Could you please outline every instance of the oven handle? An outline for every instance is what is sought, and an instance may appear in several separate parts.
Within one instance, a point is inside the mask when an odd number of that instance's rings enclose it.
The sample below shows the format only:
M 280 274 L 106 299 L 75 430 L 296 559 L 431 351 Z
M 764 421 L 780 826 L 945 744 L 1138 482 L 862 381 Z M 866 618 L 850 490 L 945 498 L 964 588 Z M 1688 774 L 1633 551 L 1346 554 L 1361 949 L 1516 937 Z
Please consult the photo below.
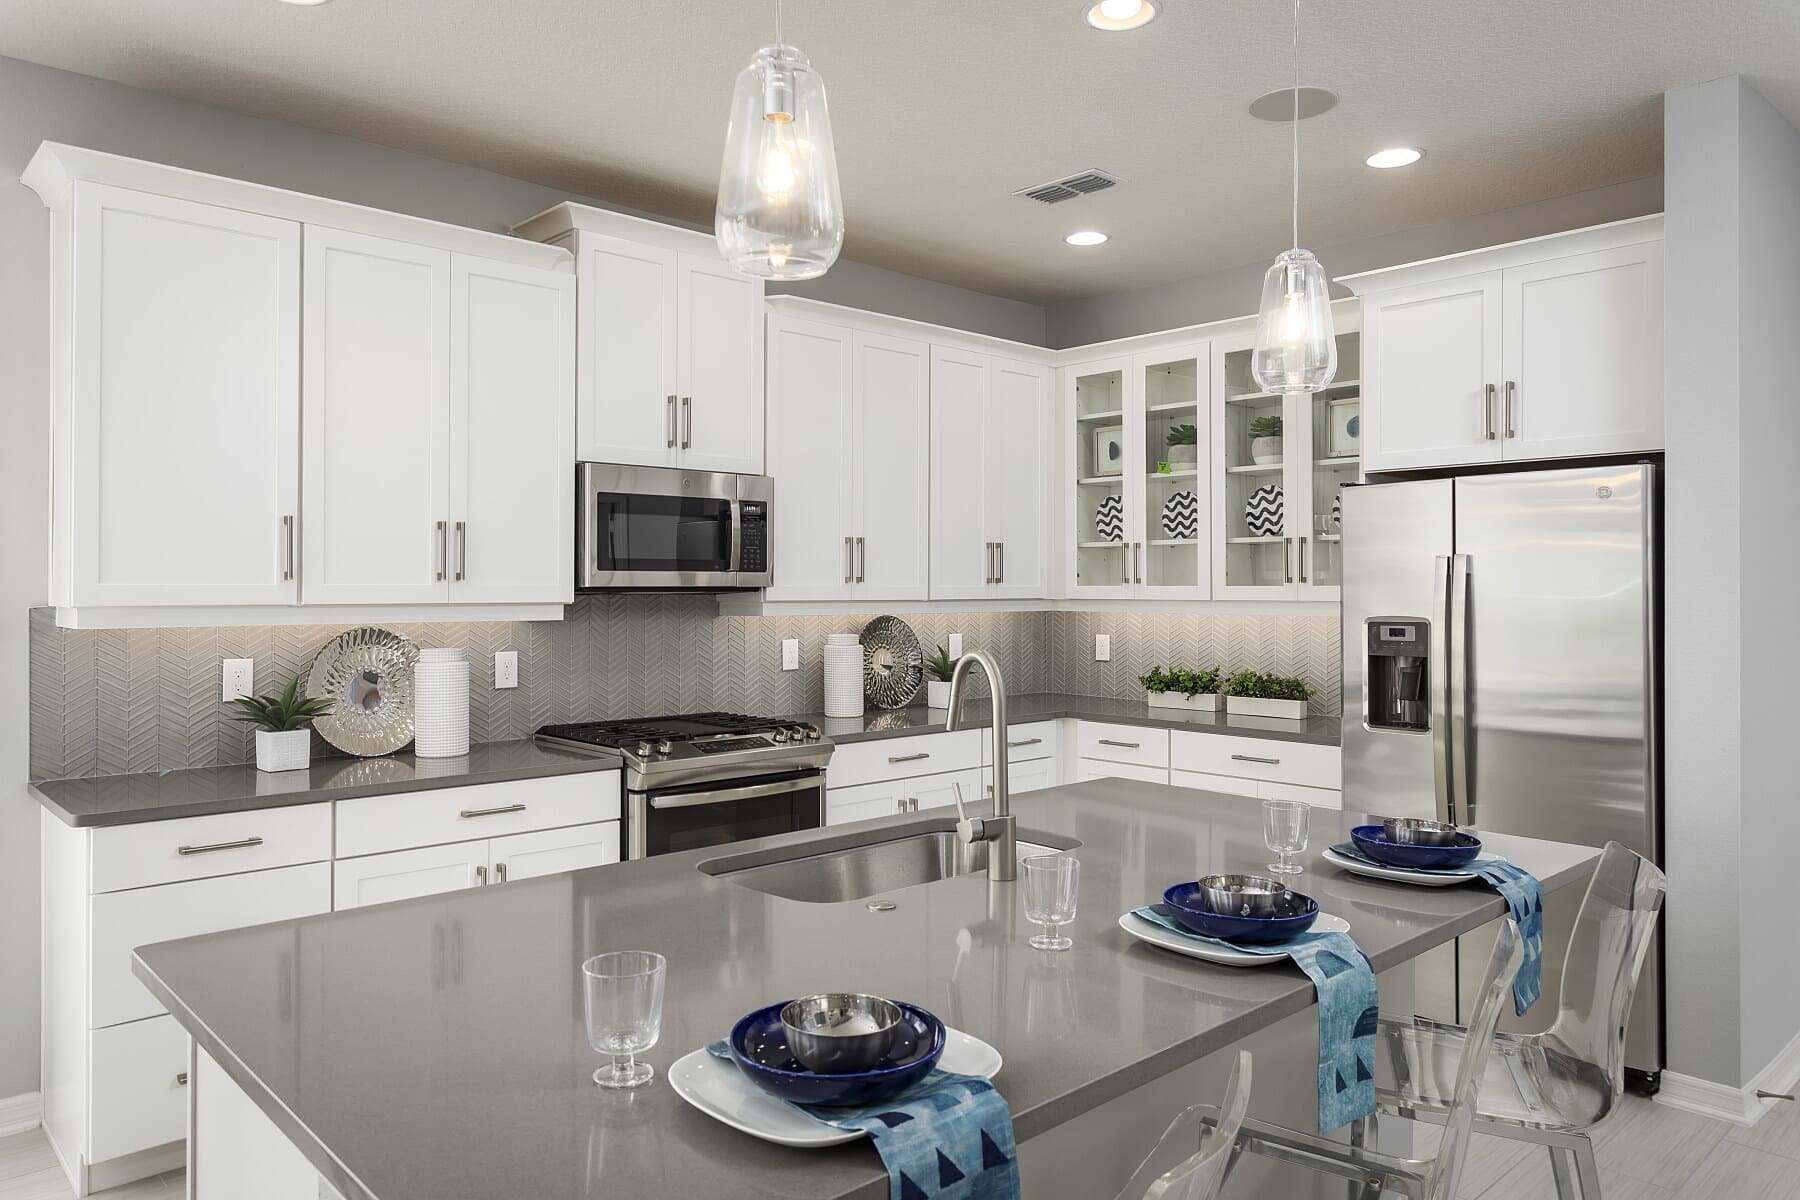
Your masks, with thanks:
M 824 786 L 822 775 L 796 778 L 697 793 L 691 793 L 671 796 L 654 796 L 649 799 L 649 806 L 654 809 L 672 809 L 738 801 L 795 792 L 819 789 Z

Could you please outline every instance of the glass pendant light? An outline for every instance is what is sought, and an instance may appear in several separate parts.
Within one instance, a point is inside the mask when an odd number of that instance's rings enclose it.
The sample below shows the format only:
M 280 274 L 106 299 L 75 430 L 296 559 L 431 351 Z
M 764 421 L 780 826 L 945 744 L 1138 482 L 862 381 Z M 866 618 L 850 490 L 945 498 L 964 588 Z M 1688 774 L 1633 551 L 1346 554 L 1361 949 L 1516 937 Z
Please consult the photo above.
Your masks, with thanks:
M 775 280 L 802 280 L 822 276 L 838 258 L 844 235 L 843 211 L 823 82 L 804 53 L 782 41 L 780 0 L 777 0 L 777 43 L 758 50 L 750 65 L 740 73 L 734 90 L 715 215 L 715 237 L 723 258 L 741 273 Z
M 1298 246 L 1299 174 L 1298 132 L 1300 117 L 1299 32 L 1299 2 L 1293 1 L 1293 41 L 1294 75 L 1292 248 L 1280 254 L 1265 275 L 1252 361 L 1252 375 L 1263 390 L 1275 393 L 1315 393 L 1329 385 L 1337 369 L 1337 349 L 1325 271 L 1311 252 Z

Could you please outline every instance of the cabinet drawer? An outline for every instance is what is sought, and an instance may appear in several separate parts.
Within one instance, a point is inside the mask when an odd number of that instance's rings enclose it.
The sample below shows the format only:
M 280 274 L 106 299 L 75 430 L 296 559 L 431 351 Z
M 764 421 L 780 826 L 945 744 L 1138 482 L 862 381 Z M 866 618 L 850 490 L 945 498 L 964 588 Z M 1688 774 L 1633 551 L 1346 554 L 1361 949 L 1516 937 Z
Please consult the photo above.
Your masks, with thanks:
M 187 1106 L 188 1037 L 172 1016 L 166 1015 L 94 1031 L 89 1036 L 91 1091 L 88 1160 L 97 1163 L 186 1138 Z
M 1167 768 L 1083 758 L 1077 763 L 1077 779 L 1084 781 L 1112 778 L 1129 779 L 1161 784 L 1169 783 L 1169 773 Z
M 981 766 L 981 730 L 960 730 L 953 733 L 940 733 L 872 741 L 837 746 L 829 763 L 828 776 L 832 788 L 962 770 Z
M 1176 769 L 1170 772 L 1170 782 L 1176 786 L 1253 798 L 1261 796 L 1261 784 L 1256 780 L 1224 775 L 1209 774 Z
M 314 804 L 93 829 L 91 847 L 91 891 L 99 893 L 327 860 L 331 858 L 331 805 Z
M 1339 747 L 1334 746 L 1176 731 L 1171 744 L 1171 766 L 1180 770 L 1242 777 L 1337 790 L 1341 787 L 1341 759 Z
M 136 947 L 163 941 L 331 912 L 331 866 L 324 862 L 95 896 L 90 901 L 90 1028 L 98 1028 L 161 1014 L 164 1010 L 131 972 L 131 954 Z
M 1076 724 L 1077 756 L 1083 759 L 1095 759 L 1121 763 L 1131 763 L 1166 768 L 1169 764 L 1169 734 L 1167 730 L 1115 724 L 1080 721 Z
M 620 774 L 617 770 L 337 801 L 336 857 L 340 858 L 620 819 Z
M 1010 725 L 1007 733 L 1008 764 L 1054 757 L 1057 749 L 1057 729 L 1055 720 Z M 984 736 L 981 740 L 981 761 L 984 766 L 992 764 L 991 741 Z

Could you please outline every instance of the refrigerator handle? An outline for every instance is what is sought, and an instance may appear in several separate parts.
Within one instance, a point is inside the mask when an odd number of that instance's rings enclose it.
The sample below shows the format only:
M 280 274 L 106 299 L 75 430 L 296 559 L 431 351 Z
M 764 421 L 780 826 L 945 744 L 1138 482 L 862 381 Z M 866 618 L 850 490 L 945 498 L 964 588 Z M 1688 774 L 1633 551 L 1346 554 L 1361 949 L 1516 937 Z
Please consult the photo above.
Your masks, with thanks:
M 1469 555 L 1450 556 L 1449 589 L 1449 705 L 1452 779 L 1450 791 L 1452 822 L 1461 825 L 1474 825 L 1476 820 L 1476 798 L 1473 792 L 1471 765 L 1472 745 L 1469 731 L 1471 634 L 1468 616 L 1470 562 Z
M 1452 560 L 1447 556 L 1438 556 L 1435 561 L 1432 616 L 1429 636 L 1430 716 L 1436 820 L 1454 824 L 1454 806 L 1451 794 L 1449 697 L 1449 656 L 1453 651 L 1449 641 L 1449 581 Z

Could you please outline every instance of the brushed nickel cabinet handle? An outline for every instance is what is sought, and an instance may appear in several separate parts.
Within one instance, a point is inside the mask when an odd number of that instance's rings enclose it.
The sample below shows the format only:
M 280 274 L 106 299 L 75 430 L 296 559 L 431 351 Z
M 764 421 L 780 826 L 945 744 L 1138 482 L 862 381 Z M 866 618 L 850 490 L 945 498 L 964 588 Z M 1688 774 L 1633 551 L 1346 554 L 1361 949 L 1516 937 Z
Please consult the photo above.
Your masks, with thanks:
M 1019 748 L 1041 744 L 1044 739 L 1035 737 L 1025 739 L 1008 741 L 1006 745 L 1010 748 Z
M 185 856 L 196 855 L 242 848 L 249 848 L 263 845 L 264 839 L 259 836 L 253 836 L 237 840 L 207 844 L 178 846 L 177 851 L 178 855 Z
M 898 814 L 907 812 L 907 800 L 905 796 L 896 797 L 896 806 Z
M 889 756 L 887 760 L 890 764 L 898 764 L 917 761 L 921 761 L 931 758 L 930 752 L 920 752 L 915 754 L 899 756 Z
M 984 583 L 991 584 L 995 582 L 994 563 L 994 554 L 995 542 L 985 542 L 985 573 Z
M 469 810 L 462 810 L 459 815 L 464 819 L 503 814 L 525 811 L 527 806 L 523 803 L 514 803 L 514 804 L 483 809 Z
M 487 867 L 484 865 L 476 865 L 474 868 L 474 875 L 477 886 L 485 885 L 487 881 Z
M 673 449 L 676 445 L 676 409 L 677 397 L 674 393 L 666 396 L 666 419 L 665 426 L 667 449 Z
M 1299 582 L 1303 584 L 1308 583 L 1306 562 L 1308 545 L 1308 539 L 1305 535 L 1297 537 L 1298 545 Z
M 1004 583 L 1005 565 L 1005 546 L 1003 541 L 996 543 L 997 555 L 996 583 Z
M 1236 754 L 1232 754 L 1229 758 L 1233 761 L 1263 764 L 1268 765 L 1277 765 L 1282 761 L 1278 758 L 1273 758 Z
M 435 533 L 437 541 L 437 555 L 435 577 L 436 581 L 445 581 L 448 569 L 448 530 L 447 521 L 435 521 Z
M 866 581 L 866 549 L 864 536 L 858 536 L 854 539 L 855 545 L 855 582 L 861 583 Z
M 1284 550 L 1283 554 L 1284 560 L 1284 577 L 1286 583 L 1291 584 L 1295 581 L 1292 557 L 1293 543 L 1293 538 L 1283 538 Z
M 457 545 L 457 555 L 454 579 L 459 582 L 466 579 L 466 571 L 467 527 L 465 521 L 456 521 L 455 530 Z
M 1484 388 L 1483 418 L 1484 440 L 1496 440 L 1495 417 L 1496 385 L 1489 383 Z
M 691 396 L 682 396 L 681 400 L 682 420 L 683 430 L 681 440 L 681 448 L 685 450 L 691 448 L 692 418 Z
M 1140 585 L 1144 583 L 1143 570 L 1144 543 L 1134 543 L 1134 550 L 1133 555 L 1136 566 L 1135 573 L 1135 583 Z
M 1506 437 L 1510 439 L 1517 437 L 1516 422 L 1516 410 L 1517 386 L 1515 381 L 1508 380 L 1505 384 L 1505 415 Z
M 918 812 L 918 802 L 916 797 L 908 797 L 906 802 L 908 812 Z
M 1137 749 L 1141 748 L 1141 743 L 1137 742 L 1128 742 L 1119 740 L 1105 739 L 1098 739 L 1099 745 L 1130 749 Z
M 504 862 L 494 865 L 495 881 L 499 883 L 503 883 L 507 881 L 507 864 Z
M 186 1086 L 189 1081 L 189 1076 L 188 1072 L 184 1071 L 178 1073 L 175 1077 L 175 1082 L 177 1086 Z
M 846 567 L 843 583 L 848 584 L 855 582 L 855 569 L 854 538 L 847 535 L 844 539 L 845 561 Z
M 1130 546 L 1124 543 L 1119 543 L 1121 551 L 1121 584 L 1127 586 L 1131 585 L 1131 568 Z
M 295 520 L 291 514 L 282 516 L 285 547 L 284 552 L 282 580 L 289 581 L 294 578 L 295 566 Z

